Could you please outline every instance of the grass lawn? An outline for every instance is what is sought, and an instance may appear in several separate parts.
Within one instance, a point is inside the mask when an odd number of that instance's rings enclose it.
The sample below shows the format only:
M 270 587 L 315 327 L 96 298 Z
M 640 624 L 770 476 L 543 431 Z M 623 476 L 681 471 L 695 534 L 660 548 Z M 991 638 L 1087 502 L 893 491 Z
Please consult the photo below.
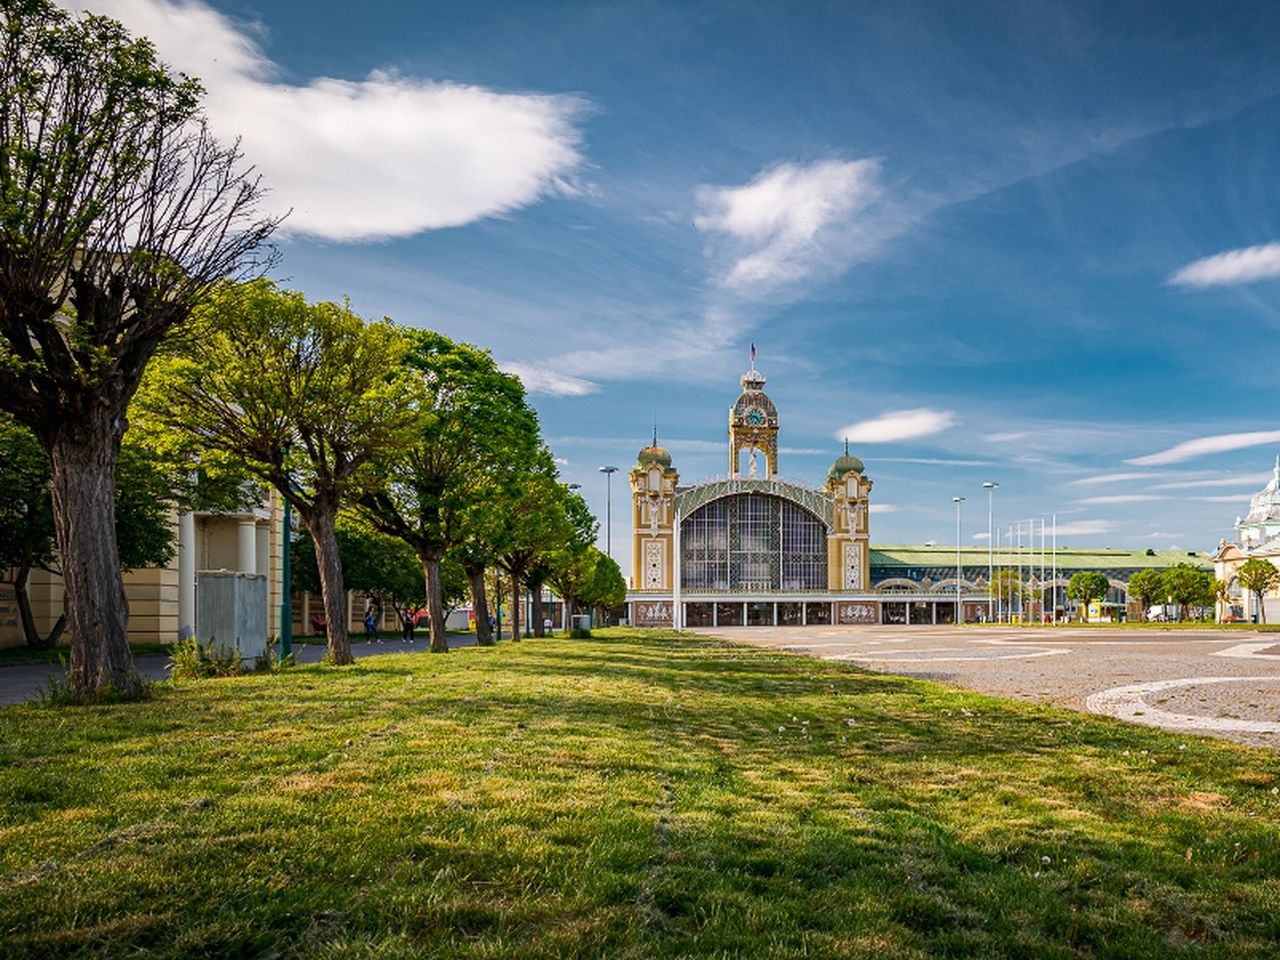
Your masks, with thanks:
M 369 658 L 346 670 L 312 665 L 284 672 L 160 687 L 150 703 L 77 708 L 24 705 L 0 709 L 0 957 L 742 957 L 1277 957 L 1280 943 L 1280 754 L 963 692 L 781 653 L 620 628 L 590 641 L 537 640 L 435 656 L 422 653 Z

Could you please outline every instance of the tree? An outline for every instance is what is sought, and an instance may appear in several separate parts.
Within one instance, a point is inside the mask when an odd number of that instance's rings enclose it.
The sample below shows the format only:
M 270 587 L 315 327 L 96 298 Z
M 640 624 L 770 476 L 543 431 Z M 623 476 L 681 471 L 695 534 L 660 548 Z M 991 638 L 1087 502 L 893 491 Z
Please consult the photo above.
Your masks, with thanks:
M 1072 575 L 1068 583 L 1067 596 L 1079 603 L 1082 609 L 1082 618 L 1087 620 L 1089 604 L 1105 597 L 1109 588 L 1109 581 L 1104 574 L 1094 571 L 1081 571 Z
M 1020 584 L 1017 570 L 1012 568 L 996 568 L 989 586 L 989 595 L 996 599 L 1006 612 L 1012 610 L 1014 598 L 1019 598 L 1023 595 L 1024 587 Z
M 187 439 L 197 459 L 202 448 L 240 458 L 246 469 L 276 489 L 296 510 L 314 541 L 328 631 L 329 660 L 338 666 L 352 662 L 346 619 L 346 595 L 336 527 L 339 510 L 373 485 L 386 467 L 381 461 L 403 447 L 415 422 L 413 384 L 403 376 L 404 337 L 389 321 L 366 323 L 346 305 L 324 302 L 309 304 L 301 294 L 279 290 L 266 280 L 220 287 L 201 311 L 209 330 L 182 354 L 158 363 L 146 395 L 149 415 Z
M 566 550 L 563 554 L 563 563 L 556 568 L 549 580 L 567 604 L 567 613 L 571 619 L 577 607 L 615 607 L 625 601 L 626 584 L 615 561 L 592 544 L 578 550 Z
M 1180 607 L 1180 618 L 1186 618 L 1189 607 L 1208 607 L 1213 605 L 1216 596 L 1211 573 L 1186 563 L 1179 563 L 1162 572 L 1162 588 L 1165 596 Z
M 128 405 L 157 346 L 168 332 L 183 325 L 212 282 L 227 275 L 255 275 L 265 263 L 255 255 L 279 222 L 255 213 L 261 190 L 234 147 L 221 147 L 208 133 L 199 110 L 200 86 L 160 65 L 149 41 L 132 39 L 114 20 L 89 15 L 73 18 L 47 0 L 12 0 L 0 8 L 0 407 L 32 430 L 50 460 L 56 542 L 66 594 L 67 632 L 70 645 L 69 690 L 76 700 L 105 694 L 136 699 L 146 690 L 127 646 L 127 613 L 114 516 L 116 470 Z
M 1147 568 L 1135 572 L 1130 578 L 1127 585 L 1127 592 L 1128 596 L 1138 601 L 1142 608 L 1142 617 L 1145 621 L 1147 608 L 1165 596 L 1163 576 L 1161 571 L 1151 568 Z
M 370 529 L 363 524 L 340 517 L 335 527 L 345 589 L 361 592 L 380 607 L 389 606 L 402 616 L 411 607 L 420 605 L 425 600 L 420 566 L 412 550 L 402 541 Z M 313 538 L 308 536 L 294 540 L 292 561 L 293 587 L 313 593 L 323 593 Z
M 1240 587 L 1254 594 L 1261 623 L 1265 623 L 1265 612 L 1264 597 L 1267 591 L 1280 583 L 1280 571 L 1269 561 L 1255 556 L 1246 560 L 1238 569 L 1236 573 Z
M 545 616 L 542 600 L 542 589 L 566 558 L 578 555 L 592 545 L 598 532 L 598 524 L 585 501 L 579 494 L 561 485 L 559 503 L 565 522 L 561 532 L 550 532 L 550 538 L 544 540 L 530 557 L 524 581 L 531 592 L 533 601 L 531 613 L 534 636 L 545 637 Z
M 47 636 L 38 635 L 27 588 L 31 571 L 38 569 L 60 574 L 50 484 L 51 469 L 49 459 L 30 430 L 0 413 L 0 572 L 8 572 L 12 579 L 24 642 L 31 647 L 56 646 L 66 626 L 65 611 L 58 619 Z M 168 564 L 173 552 L 173 531 L 168 512 L 177 497 L 161 468 L 134 444 L 126 440 L 121 449 L 115 493 L 116 532 L 121 566 L 126 569 Z
M 504 550 L 499 562 L 512 578 L 511 622 L 514 639 L 519 640 L 521 592 L 532 572 L 538 573 L 544 557 L 568 544 L 575 533 L 564 507 L 565 487 L 557 481 L 554 462 L 547 448 L 541 448 L 535 461 L 520 479 L 519 493 L 505 517 Z
M 378 530 L 399 537 L 412 546 L 421 560 L 431 624 L 431 651 L 447 652 L 441 568 L 445 552 L 460 545 L 481 526 L 502 526 L 492 512 L 510 499 L 507 495 L 512 479 L 537 449 L 538 425 L 519 380 L 500 371 L 489 353 L 431 331 L 407 331 L 409 343 L 405 364 L 417 384 L 418 419 L 412 436 L 379 485 L 366 491 L 358 502 L 361 515 Z M 477 630 L 488 630 L 486 605 L 483 601 L 483 564 L 475 576 L 476 553 L 463 549 L 456 554 L 467 569 L 477 601 Z

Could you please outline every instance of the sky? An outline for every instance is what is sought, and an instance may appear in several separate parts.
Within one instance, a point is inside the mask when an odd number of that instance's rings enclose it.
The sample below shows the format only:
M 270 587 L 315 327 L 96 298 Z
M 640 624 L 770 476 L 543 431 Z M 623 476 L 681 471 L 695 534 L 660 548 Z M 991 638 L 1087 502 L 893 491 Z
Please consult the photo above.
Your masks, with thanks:
M 629 574 L 627 471 L 655 425 L 685 484 L 727 472 L 726 418 L 753 343 L 781 418 L 779 473 L 817 487 L 846 439 L 873 479 L 873 543 L 956 543 L 956 497 L 961 496 L 961 542 L 987 544 L 987 480 L 996 528 L 1057 515 L 1059 545 L 1213 551 L 1270 476 L 1280 445 L 1276 346 L 1280 323 L 1280 3 L 1020 2 L 520 2 L 252 0 L 101 0 L 88 6 L 153 39 L 163 59 L 203 81 L 213 130 L 240 142 L 286 219 L 276 279 L 316 300 L 348 297 L 359 313 L 432 328 L 485 348 L 525 382 L 565 481 L 578 484 L 604 525 L 607 465 L 613 465 L 611 548 Z

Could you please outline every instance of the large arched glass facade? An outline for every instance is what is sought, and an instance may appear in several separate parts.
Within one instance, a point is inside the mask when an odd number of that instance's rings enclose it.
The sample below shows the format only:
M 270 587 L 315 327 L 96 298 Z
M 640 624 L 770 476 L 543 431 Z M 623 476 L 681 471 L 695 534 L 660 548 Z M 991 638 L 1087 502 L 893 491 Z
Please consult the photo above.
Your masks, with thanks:
M 694 511 L 681 523 L 681 588 L 690 591 L 760 591 L 825 590 L 827 586 L 827 527 L 820 518 L 789 500 L 767 494 L 745 493 L 715 499 Z

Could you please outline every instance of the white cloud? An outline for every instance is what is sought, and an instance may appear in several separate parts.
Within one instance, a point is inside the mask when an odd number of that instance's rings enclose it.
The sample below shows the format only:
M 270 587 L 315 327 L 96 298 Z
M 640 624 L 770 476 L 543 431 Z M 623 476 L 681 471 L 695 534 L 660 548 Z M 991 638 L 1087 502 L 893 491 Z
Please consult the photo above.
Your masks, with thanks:
M 1162 483 L 1153 485 L 1152 489 L 1180 489 L 1222 487 L 1238 486 L 1246 484 L 1251 484 L 1259 486 L 1266 484 L 1272 477 L 1272 473 L 1260 473 L 1256 474 L 1241 475 L 1212 479 L 1190 480 Z
M 1174 540 L 1185 536 L 1185 533 L 1175 533 L 1153 532 L 1147 535 L 1147 539 L 1157 540 L 1158 539 L 1167 539 Z
M 1195 261 L 1181 268 L 1170 276 L 1169 284 L 1180 286 L 1205 287 L 1246 283 L 1280 277 L 1280 243 L 1273 242 L 1228 251 Z
M 239 136 L 247 160 L 261 172 L 273 211 L 293 210 L 283 229 L 335 240 L 362 240 L 400 236 L 465 224 L 528 206 L 548 193 L 573 191 L 570 182 L 580 164 L 578 119 L 586 105 L 574 96 L 498 92 L 481 87 L 373 72 L 360 81 L 318 77 L 301 86 L 284 82 L 257 42 L 229 19 L 198 0 L 97 0 L 92 9 L 122 21 L 132 32 L 150 37 L 163 60 L 201 80 L 207 89 L 205 107 L 213 130 L 226 141 Z
M 992 434 L 986 438 L 989 442 L 998 443 L 1002 443 L 1015 442 L 1027 438 L 1030 434 L 1025 431 L 1014 431 Z
M 846 440 L 857 443 L 880 443 L 904 441 L 931 435 L 944 431 L 956 423 L 956 415 L 950 411 L 941 411 L 925 408 L 889 412 L 877 418 L 850 424 L 832 434 L 839 441 Z
M 1130 472 L 1128 473 L 1116 473 L 1080 478 L 1072 481 L 1067 485 L 1089 485 L 1128 481 L 1149 478 L 1152 474 L 1144 472 Z
M 763 292 L 813 275 L 827 259 L 844 260 L 859 244 L 835 243 L 836 236 L 881 196 L 881 161 L 873 158 L 850 161 L 827 160 L 806 166 L 784 163 L 771 167 L 743 186 L 732 187 L 702 186 L 696 193 L 700 212 L 693 221 L 699 229 L 728 239 L 734 259 L 720 280 L 722 285 L 738 292 Z
M 1073 502 L 1084 505 L 1100 505 L 1147 502 L 1151 502 L 1169 499 L 1167 496 L 1146 494 L 1127 494 L 1123 495 L 1115 495 L 1101 496 L 1079 499 Z
M 962 466 L 969 467 L 982 467 L 997 466 L 994 461 L 935 458 L 887 457 L 877 456 L 873 458 L 876 463 L 905 463 L 925 465 Z
M 986 541 L 992 538 L 990 536 L 987 532 L 983 531 L 972 535 L 972 539 L 976 541 Z
M 504 372 L 517 376 L 529 393 L 557 396 L 583 396 L 599 391 L 599 384 L 592 381 L 563 374 L 550 368 L 535 366 L 513 361 L 499 361 L 498 366 Z
M 1089 536 L 1110 533 L 1114 532 L 1117 528 L 1115 523 L 1102 520 L 1083 520 L 1048 526 L 1047 530 L 1048 536 Z
M 1211 436 L 1186 441 L 1166 450 L 1152 454 L 1126 460 L 1126 463 L 1141 466 L 1157 466 L 1180 462 L 1204 455 L 1223 452 L 1255 446 L 1280 443 L 1280 430 L 1275 431 L 1259 431 Z
M 895 513 L 900 511 L 900 507 L 892 504 L 884 503 L 872 503 L 869 507 L 869 514 L 886 514 Z

